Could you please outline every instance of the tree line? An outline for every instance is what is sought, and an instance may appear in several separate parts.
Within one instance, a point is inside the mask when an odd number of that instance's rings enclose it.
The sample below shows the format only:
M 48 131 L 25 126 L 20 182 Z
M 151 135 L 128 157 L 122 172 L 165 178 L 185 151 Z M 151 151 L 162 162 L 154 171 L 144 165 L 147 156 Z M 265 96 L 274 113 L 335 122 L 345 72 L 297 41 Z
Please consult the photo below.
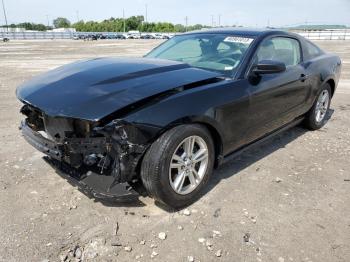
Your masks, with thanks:
M 13 28 L 17 27 L 22 28 L 29 30 L 43 31 L 50 30 L 54 28 L 75 28 L 79 32 L 127 32 L 133 30 L 137 30 L 141 32 L 182 32 L 195 30 L 199 30 L 205 27 L 209 27 L 199 24 L 193 25 L 185 27 L 184 25 L 180 24 L 174 24 L 167 22 L 144 22 L 144 16 L 132 16 L 125 19 L 121 18 L 113 18 L 107 19 L 100 22 L 94 21 L 80 21 L 75 23 L 71 23 L 68 19 L 63 17 L 59 17 L 53 20 L 53 26 L 48 26 L 43 24 L 39 24 L 27 22 L 23 23 L 9 25 L 9 27 Z

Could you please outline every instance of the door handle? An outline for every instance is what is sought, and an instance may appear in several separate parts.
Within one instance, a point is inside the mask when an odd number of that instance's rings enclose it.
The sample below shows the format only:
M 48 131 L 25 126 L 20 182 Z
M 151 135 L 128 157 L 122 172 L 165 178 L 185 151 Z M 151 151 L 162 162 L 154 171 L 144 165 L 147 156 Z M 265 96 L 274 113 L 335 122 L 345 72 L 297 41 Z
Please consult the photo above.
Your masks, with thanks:
M 303 82 L 307 80 L 309 76 L 310 75 L 301 74 L 299 80 Z

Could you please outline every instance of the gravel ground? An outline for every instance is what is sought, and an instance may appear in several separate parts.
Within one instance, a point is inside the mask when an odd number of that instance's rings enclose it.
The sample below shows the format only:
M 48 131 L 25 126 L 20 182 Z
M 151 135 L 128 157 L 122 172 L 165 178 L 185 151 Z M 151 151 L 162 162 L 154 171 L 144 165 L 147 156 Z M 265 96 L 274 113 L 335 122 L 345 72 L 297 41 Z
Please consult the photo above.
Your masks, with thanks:
M 124 205 L 100 202 L 87 197 L 63 179 L 42 159 L 42 155 L 25 142 L 17 129 L 21 118 L 19 111 L 20 105 L 15 96 L 15 87 L 37 74 L 78 59 L 101 56 L 140 56 L 161 42 L 154 40 L 100 41 L 96 42 L 58 41 L 14 41 L 0 44 L 0 255 L 0 261 L 77 261 L 81 259 L 95 261 L 273 261 L 281 262 L 294 261 L 350 261 L 350 46 L 350 42 L 338 41 L 318 42 L 325 50 L 338 53 L 343 61 L 343 75 L 331 107 L 333 114 L 327 125 L 321 131 L 309 132 L 299 127 L 293 128 L 261 146 L 245 153 L 233 161 L 215 171 L 207 192 L 200 200 L 184 211 L 172 212 L 156 205 L 151 198 L 141 198 L 139 203 Z

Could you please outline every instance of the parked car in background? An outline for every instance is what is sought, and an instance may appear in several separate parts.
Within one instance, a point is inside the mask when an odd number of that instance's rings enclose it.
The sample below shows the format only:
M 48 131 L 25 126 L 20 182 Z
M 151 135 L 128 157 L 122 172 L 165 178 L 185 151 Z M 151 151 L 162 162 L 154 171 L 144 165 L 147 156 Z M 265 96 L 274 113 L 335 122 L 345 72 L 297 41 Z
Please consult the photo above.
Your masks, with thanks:
M 159 33 L 155 33 L 154 36 L 155 39 L 163 39 L 163 35 Z
M 4 38 L 0 38 L 0 41 L 4 42 L 8 42 L 11 40 L 9 38 L 5 37 Z
M 340 77 L 341 61 L 338 56 L 326 53 L 313 43 L 296 34 L 275 30 L 251 30 L 239 28 L 205 30 L 178 35 L 163 43 L 142 58 L 99 58 L 73 63 L 48 72 L 18 87 L 16 93 L 23 105 L 21 112 L 25 117 L 21 124 L 22 135 L 31 145 L 48 156 L 48 161 L 71 181 L 95 197 L 124 200 L 138 194 L 129 185 L 136 189 L 142 186 L 150 196 L 171 207 L 179 208 L 189 205 L 202 195 L 214 168 L 254 145 L 299 123 L 311 130 L 318 130 L 327 123 L 329 107 Z
M 75 40 L 79 40 L 79 38 L 80 40 L 79 35 L 73 35 L 72 39 Z
M 128 34 L 127 37 L 127 39 L 140 39 L 140 35 L 136 34 Z
M 98 39 L 105 40 L 103 39 L 107 39 L 107 36 L 104 34 L 101 34 L 97 35 Z
M 144 39 L 154 39 L 154 36 L 150 34 L 144 34 L 146 35 L 141 35 L 141 37 L 139 38 Z
M 89 41 L 95 41 L 99 39 L 99 36 L 95 34 L 90 34 L 86 36 L 85 36 L 84 40 Z
M 115 39 L 119 39 L 123 40 L 126 39 L 125 35 L 121 34 L 117 34 L 115 37 Z
M 128 32 L 126 37 L 130 39 L 140 39 L 141 35 L 139 31 L 135 30 L 131 31 Z

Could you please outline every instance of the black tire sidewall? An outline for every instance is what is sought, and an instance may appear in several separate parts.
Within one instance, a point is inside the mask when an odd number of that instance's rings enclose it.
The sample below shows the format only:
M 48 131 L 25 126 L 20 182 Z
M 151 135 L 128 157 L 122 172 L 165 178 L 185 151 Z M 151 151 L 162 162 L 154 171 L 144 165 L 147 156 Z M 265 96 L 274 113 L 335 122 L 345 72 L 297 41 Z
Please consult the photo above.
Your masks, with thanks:
M 199 125 L 187 125 L 185 126 L 177 127 L 177 130 L 169 135 L 171 135 L 171 140 L 164 148 L 161 159 L 159 161 L 157 170 L 158 170 L 157 174 L 160 184 L 158 190 L 158 195 L 161 201 L 166 204 L 176 208 L 186 206 L 192 203 L 201 196 L 203 189 L 207 184 L 213 169 L 214 163 L 215 154 L 213 142 L 209 132 L 206 128 Z M 206 172 L 202 180 L 198 186 L 193 191 L 188 194 L 184 195 L 179 194 L 174 191 L 170 184 L 169 177 L 169 170 L 170 164 L 173 154 L 181 142 L 188 137 L 195 135 L 201 137 L 207 145 L 208 149 L 208 164 Z
M 327 116 L 328 112 L 331 102 L 331 97 L 332 93 L 331 92 L 331 86 L 330 88 L 329 84 L 324 84 L 317 94 L 316 98 L 308 116 L 307 117 L 309 127 L 315 130 L 316 130 L 322 127 L 326 124 L 327 120 Z M 329 101 L 326 114 L 322 120 L 323 121 L 317 122 L 316 119 L 316 108 L 319 97 L 324 90 L 327 90 L 329 95 Z

